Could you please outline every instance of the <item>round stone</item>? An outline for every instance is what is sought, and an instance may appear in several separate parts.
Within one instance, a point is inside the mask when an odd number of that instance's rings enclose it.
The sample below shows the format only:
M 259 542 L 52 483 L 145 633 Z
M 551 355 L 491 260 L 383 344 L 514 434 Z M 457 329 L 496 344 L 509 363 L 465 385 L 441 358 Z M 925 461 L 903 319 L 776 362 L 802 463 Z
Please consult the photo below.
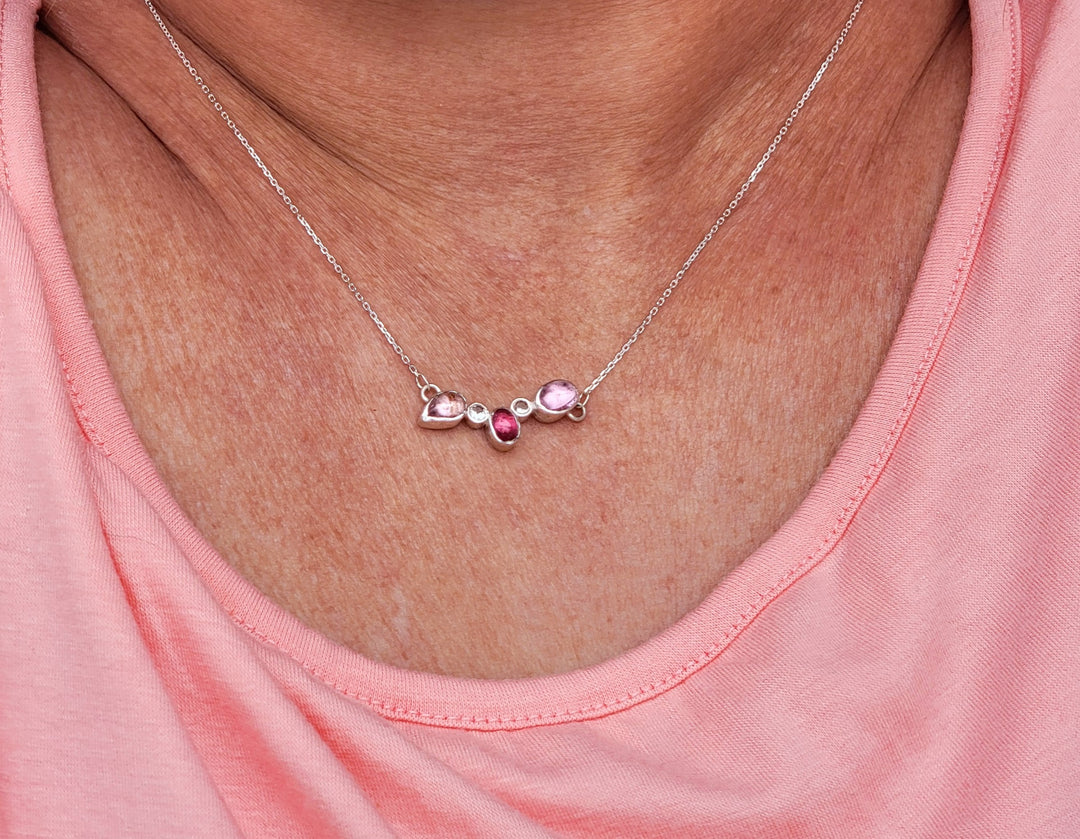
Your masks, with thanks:
M 468 405 L 466 419 L 474 427 L 479 427 L 488 421 L 490 417 L 490 413 L 486 407 L 479 402 Z
M 466 401 L 462 395 L 453 391 L 445 391 L 437 394 L 429 403 L 428 416 L 448 419 L 462 416 L 466 409 Z
M 507 443 L 514 441 L 518 437 L 520 430 L 520 426 L 518 420 L 511 411 L 505 408 L 499 408 L 492 413 L 490 421 L 492 429 L 496 437 L 500 440 Z
M 570 410 L 578 401 L 580 395 L 577 389 L 571 382 L 564 380 L 555 380 L 543 385 L 539 391 L 537 400 L 544 409 L 552 413 L 559 413 Z

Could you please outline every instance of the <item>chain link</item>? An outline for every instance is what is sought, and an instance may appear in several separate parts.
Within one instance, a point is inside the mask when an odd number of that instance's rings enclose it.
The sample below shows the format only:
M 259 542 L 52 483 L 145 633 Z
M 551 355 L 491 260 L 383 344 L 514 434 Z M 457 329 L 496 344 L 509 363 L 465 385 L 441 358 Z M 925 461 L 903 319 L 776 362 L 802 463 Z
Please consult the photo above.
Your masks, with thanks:
M 579 405 L 585 406 L 593 392 L 614 369 L 649 326 L 701 253 L 732 214 L 775 152 L 821 80 L 848 36 L 865 1 L 858 0 L 840 33 L 813 78 L 764 153 L 734 196 L 661 293 L 638 326 L 611 360 L 582 392 Z M 213 107 L 230 129 L 291 213 L 306 232 L 342 282 L 367 314 L 401 361 L 413 376 L 422 394 L 434 386 L 405 352 L 355 283 L 333 255 L 228 113 L 177 42 L 151 0 L 143 1 L 181 62 Z

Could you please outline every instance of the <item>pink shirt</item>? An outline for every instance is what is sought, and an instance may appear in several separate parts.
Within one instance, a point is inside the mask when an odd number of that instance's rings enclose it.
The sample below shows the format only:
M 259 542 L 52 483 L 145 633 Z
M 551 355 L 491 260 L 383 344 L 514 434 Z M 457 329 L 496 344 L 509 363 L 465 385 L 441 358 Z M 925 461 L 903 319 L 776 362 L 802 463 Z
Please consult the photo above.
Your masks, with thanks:
M 599 666 L 550 677 L 488 683 L 403 671 L 367 660 L 302 625 L 240 578 L 191 526 L 157 475 L 118 399 L 87 318 L 59 229 L 43 149 L 31 51 L 36 0 L 0 0 L 0 525 L 0 835 L 62 837 L 419 837 L 1079 837 L 1080 816 L 1080 3 L 1057 0 L 973 0 L 974 80 L 963 134 L 940 215 L 895 342 L 847 441 L 795 514 L 700 605 L 666 632 Z

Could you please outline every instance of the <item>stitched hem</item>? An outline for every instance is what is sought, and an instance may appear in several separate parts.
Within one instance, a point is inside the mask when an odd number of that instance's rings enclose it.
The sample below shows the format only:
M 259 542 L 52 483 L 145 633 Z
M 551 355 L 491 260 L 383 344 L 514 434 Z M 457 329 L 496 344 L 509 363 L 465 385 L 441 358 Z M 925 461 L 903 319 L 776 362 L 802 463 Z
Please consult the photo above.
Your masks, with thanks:
M 4 71 L 5 26 L 7 5 L 6 0 L 0 0 L 0 166 L 2 166 L 3 187 L 10 191 L 9 169 L 4 118 L 5 112 L 4 89 L 6 85 L 6 77 Z

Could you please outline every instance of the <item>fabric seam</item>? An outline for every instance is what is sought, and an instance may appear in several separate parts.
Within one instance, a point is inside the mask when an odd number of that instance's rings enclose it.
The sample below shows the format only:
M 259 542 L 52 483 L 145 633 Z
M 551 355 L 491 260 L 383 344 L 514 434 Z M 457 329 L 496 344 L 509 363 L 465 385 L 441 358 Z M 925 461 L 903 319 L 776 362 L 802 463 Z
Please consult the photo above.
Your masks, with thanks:
M 105 456 L 111 458 L 112 454 L 109 448 L 97 430 L 96 426 L 87 413 L 79 391 L 76 385 L 69 366 L 64 355 L 60 353 L 59 357 L 66 385 L 71 397 L 72 408 L 79 420 L 79 425 L 84 434 L 91 443 L 102 451 Z
M 79 426 L 86 438 L 111 458 L 112 454 L 87 412 L 67 359 L 67 354 L 59 344 L 57 355 L 60 362 L 71 405 Z M 0 172 L 4 187 L 11 196 L 12 192 L 10 175 L 5 117 L 6 113 L 5 91 L 7 86 L 7 80 L 4 74 L 4 58 L 7 50 L 6 23 L 7 0 L 0 0 Z M 36 80 L 36 69 L 32 75 Z M 35 89 L 33 95 L 38 96 Z
M 2 163 L 2 174 L 4 188 L 10 193 L 10 180 L 7 153 L 6 134 L 4 120 L 5 110 L 4 91 L 6 87 L 6 77 L 4 73 L 4 55 L 6 51 L 5 29 L 7 0 L 0 0 L 0 163 Z

